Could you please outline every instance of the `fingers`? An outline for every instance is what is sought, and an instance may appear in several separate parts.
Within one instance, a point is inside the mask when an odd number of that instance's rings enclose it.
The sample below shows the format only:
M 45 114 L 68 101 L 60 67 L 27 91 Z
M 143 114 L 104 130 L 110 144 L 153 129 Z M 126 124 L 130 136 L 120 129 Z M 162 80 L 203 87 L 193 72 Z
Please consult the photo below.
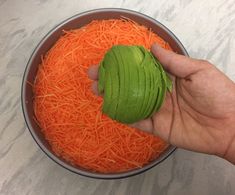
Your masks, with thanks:
M 88 77 L 93 80 L 98 80 L 98 72 L 99 66 L 97 65 L 93 65 L 89 67 L 88 72 Z
M 98 90 L 98 80 L 97 82 L 98 78 L 98 70 L 99 66 L 97 65 L 93 65 L 89 67 L 88 72 L 88 77 L 93 80 L 95 81 L 93 83 L 92 81 L 91 89 L 94 94 L 98 96 L 99 95 Z
M 153 123 L 151 118 L 147 118 L 149 119 L 142 120 L 133 124 L 129 125 L 130 126 L 141 130 L 144 131 L 151 133 L 153 133 Z
M 99 95 L 98 88 L 98 81 L 94 81 L 91 86 L 91 89 L 94 94 L 98 96 Z
M 170 134 L 172 118 L 172 112 L 167 109 L 163 109 L 165 108 L 162 109 L 154 115 L 153 120 L 155 121 L 154 124 L 154 134 L 155 134 L 162 138 L 162 139 L 170 142 L 169 137 L 170 139 Z
M 94 80 L 92 83 L 91 88 L 92 92 L 96 95 L 98 96 L 100 96 L 98 95 L 103 96 L 103 94 L 99 94 L 98 89 L 98 72 L 99 66 L 97 65 L 93 65 L 89 67 L 88 72 L 88 77 L 93 80 Z
M 175 76 L 182 78 L 184 78 L 196 72 L 201 69 L 200 61 L 181 55 L 174 53 L 174 52 L 163 49 L 163 48 L 156 44 L 153 44 L 151 50 L 154 55 L 161 63 L 166 71 Z

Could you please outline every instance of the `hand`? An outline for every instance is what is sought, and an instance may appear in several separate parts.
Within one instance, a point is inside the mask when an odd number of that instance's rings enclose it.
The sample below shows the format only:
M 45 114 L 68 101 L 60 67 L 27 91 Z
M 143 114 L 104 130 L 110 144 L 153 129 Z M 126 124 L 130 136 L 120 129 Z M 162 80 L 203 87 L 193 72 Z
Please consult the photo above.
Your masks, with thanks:
M 161 48 L 155 44 L 152 48 L 152 52 L 162 64 L 164 68 L 171 76 L 173 83 L 173 89 L 172 93 L 167 93 L 165 101 L 159 112 L 155 113 L 153 117 L 138 122 L 132 125 L 137 128 L 143 130 L 156 134 L 173 145 L 183 148 L 195 151 L 218 155 L 226 159 L 235 164 L 235 84 L 214 66 L 208 62 L 203 60 L 198 60 L 179 55 Z M 98 66 L 89 69 L 89 77 L 96 81 L 93 84 L 93 91 L 97 92 Z

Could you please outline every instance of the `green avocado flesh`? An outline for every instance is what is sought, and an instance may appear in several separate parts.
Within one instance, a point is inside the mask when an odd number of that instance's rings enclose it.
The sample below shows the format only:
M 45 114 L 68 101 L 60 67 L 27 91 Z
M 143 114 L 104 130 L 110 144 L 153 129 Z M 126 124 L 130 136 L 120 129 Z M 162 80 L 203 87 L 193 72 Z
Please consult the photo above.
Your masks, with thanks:
M 148 50 L 141 46 L 133 46 L 115 45 L 105 54 L 104 58 L 100 64 L 99 71 L 98 92 L 104 94 L 104 98 L 102 110 L 103 112 L 113 119 L 123 123 L 130 124 L 149 117 L 159 110 L 164 101 L 167 90 L 172 91 L 172 82 L 160 63 Z

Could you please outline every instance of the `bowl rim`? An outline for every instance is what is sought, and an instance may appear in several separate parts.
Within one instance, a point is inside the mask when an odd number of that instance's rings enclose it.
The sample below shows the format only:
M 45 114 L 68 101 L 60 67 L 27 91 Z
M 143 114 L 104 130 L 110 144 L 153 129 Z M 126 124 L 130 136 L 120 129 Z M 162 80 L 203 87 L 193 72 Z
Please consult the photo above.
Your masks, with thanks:
M 186 50 L 183 45 L 178 38 L 174 35 L 172 31 L 170 30 L 164 25 L 158 21 L 147 15 L 133 10 L 121 8 L 100 8 L 98 9 L 94 9 L 79 13 L 68 18 L 64 20 L 55 26 L 47 33 L 43 37 L 37 45 L 31 54 L 28 61 L 24 71 L 21 88 L 21 103 L 24 119 L 28 129 L 30 133 L 34 140 L 42 151 L 51 159 L 56 163 L 66 169 L 74 173 L 84 176 L 92 178 L 101 179 L 119 179 L 128 177 L 136 175 L 144 172 L 155 166 L 160 163 L 171 155 L 176 149 L 176 147 L 171 145 L 169 146 L 170 148 L 163 154 L 165 155 L 145 165 L 141 168 L 128 171 L 119 173 L 112 173 L 108 174 L 104 173 L 92 172 L 84 170 L 74 167 L 68 163 L 63 162 L 62 160 L 49 150 L 45 147 L 36 134 L 33 128 L 29 119 L 30 117 L 27 111 L 26 106 L 25 96 L 26 92 L 26 79 L 28 74 L 31 67 L 31 63 L 36 55 L 38 50 L 51 35 L 55 31 L 67 23 L 79 17 L 99 12 L 108 12 L 127 13 L 135 15 L 151 21 L 151 22 L 156 23 L 172 37 L 176 42 L 183 52 L 185 56 L 189 56 Z

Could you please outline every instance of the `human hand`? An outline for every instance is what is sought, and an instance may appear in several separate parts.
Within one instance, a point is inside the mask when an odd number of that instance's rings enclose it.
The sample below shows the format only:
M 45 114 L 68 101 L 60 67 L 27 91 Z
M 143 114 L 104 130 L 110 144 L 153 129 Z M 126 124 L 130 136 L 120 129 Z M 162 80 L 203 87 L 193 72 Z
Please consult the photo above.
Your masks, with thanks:
M 153 45 L 152 52 L 162 64 L 165 69 L 171 76 L 173 83 L 173 89 L 172 93 L 167 93 L 165 101 L 160 110 L 150 118 L 138 122 L 132 125 L 137 128 L 143 130 L 156 134 L 173 145 L 183 148 L 195 151 L 218 155 L 230 161 L 235 164 L 235 84 L 214 66 L 207 61 L 188 58 L 163 49 L 157 45 Z M 93 91 L 97 93 L 98 66 L 90 68 L 88 73 L 90 78 L 95 80 L 93 84 Z

